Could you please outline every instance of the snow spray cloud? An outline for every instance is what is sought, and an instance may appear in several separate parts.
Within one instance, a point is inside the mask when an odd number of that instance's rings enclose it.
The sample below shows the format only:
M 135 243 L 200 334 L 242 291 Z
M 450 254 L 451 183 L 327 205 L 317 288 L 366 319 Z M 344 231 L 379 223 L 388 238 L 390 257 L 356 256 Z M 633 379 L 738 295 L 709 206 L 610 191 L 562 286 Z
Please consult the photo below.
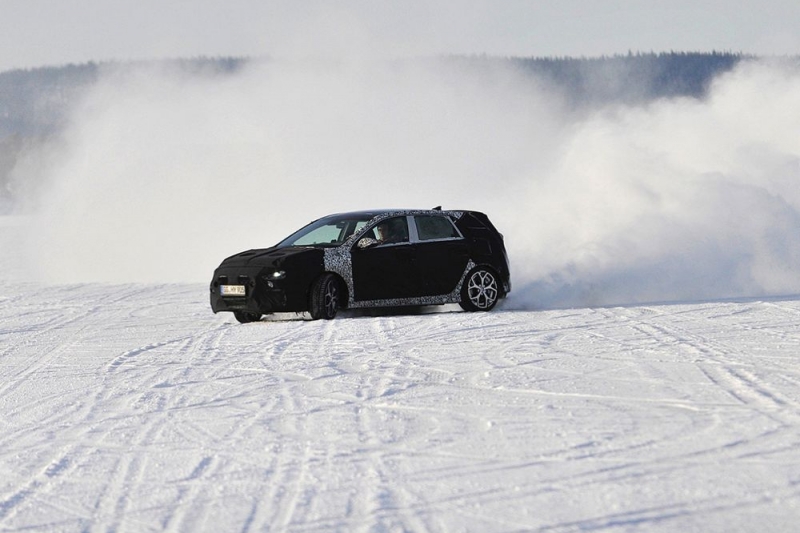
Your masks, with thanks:
M 305 223 L 330 212 L 379 207 L 474 207 L 496 213 L 502 205 L 502 191 L 519 185 L 503 183 L 512 171 L 534 176 L 553 142 L 551 136 L 557 124 L 549 101 L 529 97 L 538 90 L 535 82 L 491 65 L 476 69 L 457 60 L 327 62 L 299 61 L 258 63 L 233 76 L 188 75 L 160 68 L 110 74 L 75 112 L 74 125 L 64 134 L 70 148 L 51 168 L 48 182 L 54 185 L 43 202 L 39 239 L 33 240 L 44 278 L 50 281 L 206 281 L 222 258 L 246 248 L 270 246 Z
M 657 102 L 643 108 L 611 108 L 576 123 L 561 148 L 557 166 L 549 174 L 530 181 L 524 204 L 530 215 L 519 221 L 528 226 L 513 231 L 518 281 L 518 306 L 578 306 L 795 294 L 800 292 L 800 141 L 800 71 L 775 64 L 746 63 L 716 80 L 706 100 L 681 99 Z
M 312 218 L 332 212 L 375 207 L 429 207 L 435 205 L 486 211 L 506 235 L 515 286 L 507 308 L 536 308 L 800 293 L 800 138 L 800 72 L 776 65 L 746 64 L 717 80 L 706 100 L 676 99 L 634 107 L 609 107 L 590 114 L 569 113 L 555 94 L 500 62 L 462 62 L 445 59 L 390 62 L 299 62 L 254 64 L 235 76 L 193 76 L 150 70 L 108 76 L 77 111 L 56 164 L 50 165 L 50 190 L 42 202 L 40 228 L 33 242 L 43 277 L 50 281 L 205 281 L 222 258 L 241 249 L 270 245 Z

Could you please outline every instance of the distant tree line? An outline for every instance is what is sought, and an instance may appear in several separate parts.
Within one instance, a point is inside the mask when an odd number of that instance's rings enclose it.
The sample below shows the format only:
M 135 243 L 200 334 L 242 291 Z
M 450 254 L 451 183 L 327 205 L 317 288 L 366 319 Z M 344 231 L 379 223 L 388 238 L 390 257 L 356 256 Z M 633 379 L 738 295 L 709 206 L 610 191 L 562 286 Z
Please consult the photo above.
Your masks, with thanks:
M 549 81 L 577 104 L 590 106 L 612 103 L 636 104 L 663 98 L 685 97 L 700 98 L 704 97 L 713 78 L 732 69 L 743 59 L 752 58 L 741 54 L 725 53 L 671 53 L 630 54 L 622 56 L 591 58 L 521 58 L 512 60 L 523 68 Z
M 671 52 L 667 53 L 634 53 L 606 57 L 582 58 L 522 57 L 500 58 L 485 56 L 454 56 L 450 60 L 476 65 L 505 62 L 542 82 L 567 99 L 569 103 L 582 108 L 589 108 L 618 103 L 633 105 L 664 98 L 684 97 L 701 98 L 705 96 L 712 80 L 718 75 L 733 69 L 740 61 L 756 57 L 736 53 L 722 52 L 700 53 Z
M 52 134 L 62 125 L 70 108 L 98 79 L 103 72 L 115 69 L 124 69 L 147 64 L 143 62 L 111 63 L 97 63 L 91 62 L 87 64 L 37 68 L 28 70 L 13 70 L 0 73 L 0 139 L 10 135 L 34 136 Z M 188 74 L 208 72 L 227 74 L 237 71 L 247 60 L 242 58 L 196 58 L 154 62 L 153 64 L 174 66 Z
M 632 54 L 594 58 L 505 58 L 486 56 L 453 56 L 445 59 L 455 62 L 465 62 L 474 66 L 508 64 L 552 87 L 576 106 L 587 107 L 617 103 L 638 104 L 661 98 L 678 97 L 703 98 L 714 77 L 733 68 L 747 56 L 729 52 L 689 53 Z M 92 63 L 0 72 L 0 206 L 14 195 L 14 185 L 9 178 L 20 153 L 31 146 L 58 133 L 64 124 L 71 108 L 101 76 L 106 70 L 127 68 L 144 64 L 140 63 Z M 228 75 L 235 72 L 251 61 L 269 62 L 269 59 L 225 58 L 201 58 L 155 62 L 176 67 L 190 74 Z

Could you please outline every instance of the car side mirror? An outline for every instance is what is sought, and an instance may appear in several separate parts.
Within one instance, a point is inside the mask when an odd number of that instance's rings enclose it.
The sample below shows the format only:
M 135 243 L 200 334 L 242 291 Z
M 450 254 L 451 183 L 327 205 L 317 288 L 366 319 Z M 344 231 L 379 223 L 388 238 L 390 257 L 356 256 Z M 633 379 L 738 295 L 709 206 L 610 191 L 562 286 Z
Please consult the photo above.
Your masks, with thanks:
M 369 237 L 364 237 L 358 241 L 357 246 L 360 249 L 365 249 L 376 245 L 379 243 L 376 239 Z

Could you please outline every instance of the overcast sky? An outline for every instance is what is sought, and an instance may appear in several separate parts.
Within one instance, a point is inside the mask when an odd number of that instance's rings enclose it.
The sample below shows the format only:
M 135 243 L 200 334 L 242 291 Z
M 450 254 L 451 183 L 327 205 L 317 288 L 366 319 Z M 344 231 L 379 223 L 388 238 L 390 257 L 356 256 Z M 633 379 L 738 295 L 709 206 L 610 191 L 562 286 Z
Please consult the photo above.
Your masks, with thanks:
M 530 56 L 593 56 L 655 51 L 730 51 L 769 55 L 800 54 L 800 0 L 783 0 L 509 0 L 259 0 L 0 0 L 0 70 L 93 61 L 205 56 L 396 56 L 446 54 L 476 54 Z

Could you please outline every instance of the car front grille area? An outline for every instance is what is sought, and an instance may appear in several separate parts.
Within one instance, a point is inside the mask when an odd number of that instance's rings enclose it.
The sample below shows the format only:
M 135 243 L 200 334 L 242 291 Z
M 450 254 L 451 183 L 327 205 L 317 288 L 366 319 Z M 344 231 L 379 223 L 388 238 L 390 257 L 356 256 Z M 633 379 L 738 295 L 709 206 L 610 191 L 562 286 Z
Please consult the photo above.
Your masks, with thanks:
M 235 276 L 223 275 L 217 276 L 212 282 L 210 288 L 211 292 L 219 294 L 220 286 L 225 285 L 242 285 L 246 287 L 247 294 L 251 293 L 255 286 L 255 279 L 247 275 L 241 274 Z M 245 295 L 224 295 L 223 299 L 243 299 Z

